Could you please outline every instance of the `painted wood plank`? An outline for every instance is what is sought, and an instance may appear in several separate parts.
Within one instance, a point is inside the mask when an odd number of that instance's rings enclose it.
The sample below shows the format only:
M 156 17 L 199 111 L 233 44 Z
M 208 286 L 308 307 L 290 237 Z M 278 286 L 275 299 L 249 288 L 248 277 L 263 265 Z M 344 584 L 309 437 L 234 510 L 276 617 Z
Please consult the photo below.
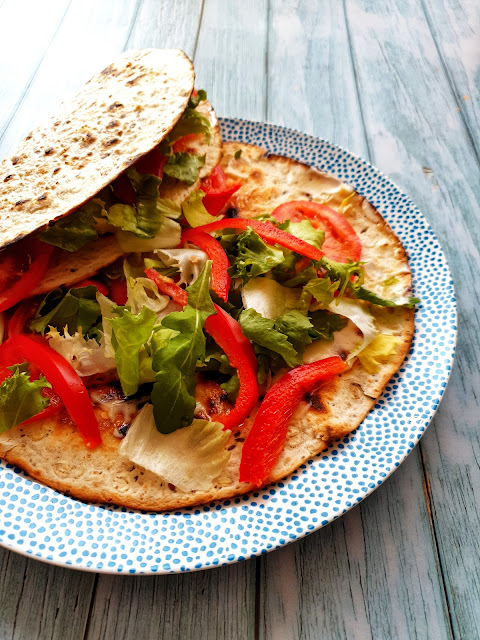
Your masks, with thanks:
M 69 3 L 62 0 L 53 0 L 47 5 L 20 0 L 6 0 L 0 7 L 0 40 L 2 49 L 4 53 L 0 60 L 0 136 L 10 120 L 35 74 L 56 32 L 60 26 L 69 7 Z M 25 20 L 25 13 L 29 14 L 29 19 Z M 42 28 L 38 28 L 41 23 Z
M 105 0 L 101 2 L 94 0 L 73 0 L 62 24 L 52 41 L 23 99 L 0 140 L 0 157 L 6 155 L 11 147 L 25 136 L 34 124 L 51 113 L 61 101 L 73 95 L 88 78 L 111 61 L 127 44 L 135 17 L 140 5 L 140 0 L 133 2 L 126 0 Z M 38 20 L 37 28 L 42 29 L 42 20 Z M 48 15 L 43 19 L 48 22 Z
M 216 110 L 221 116 L 233 116 L 256 120 L 265 119 L 267 109 L 266 100 L 267 85 L 265 75 L 267 28 L 267 0 L 245 0 L 241 2 L 225 2 L 221 0 L 207 0 L 205 3 L 195 60 L 197 75 L 197 86 L 205 87 Z
M 255 561 L 249 562 L 213 570 L 188 574 L 156 577 L 101 577 L 99 583 L 86 639 L 93 640 L 99 638 L 122 640 L 137 638 L 144 640 L 172 640 L 190 638 L 197 640 L 241 638 L 247 640 L 254 638 L 255 581 Z
M 135 637 L 156 639 L 193 638 L 253 638 L 255 615 L 255 561 L 207 572 L 177 576 L 166 576 L 151 578 L 126 578 L 99 576 L 86 638 L 113 638 L 117 640 Z M 152 2 L 142 5 L 129 41 L 129 46 L 173 46 L 181 48 L 194 58 L 197 75 L 197 85 L 205 88 L 218 110 L 218 104 L 214 97 L 232 56 L 230 34 L 233 22 L 225 5 L 218 5 L 214 12 L 206 6 L 200 34 L 201 3 L 184 2 L 175 4 L 176 15 L 171 16 L 167 9 L 171 4 L 160 5 Z M 225 66 L 217 65 L 217 74 L 211 77 L 204 70 L 209 61 L 204 59 L 203 28 L 205 24 L 209 25 L 210 37 L 215 41 Z M 240 102 L 250 98 L 248 93 L 238 97 Z
M 334 0 L 319 3 L 315 0 L 300 1 L 280 0 L 270 6 L 270 19 L 268 63 L 268 121 L 301 130 L 335 142 L 366 158 L 368 150 L 355 83 L 355 74 L 349 48 L 349 35 L 345 27 L 344 9 L 342 3 Z
M 297 638 L 304 640 L 333 640 L 346 638 L 352 640 L 415 639 L 430 640 L 450 639 L 451 635 L 442 590 L 435 568 L 434 548 L 426 542 L 430 538 L 429 524 L 422 511 L 423 505 L 416 498 L 423 495 L 419 458 L 417 450 L 392 477 L 368 499 L 335 523 L 301 541 L 265 558 L 261 575 L 260 637 L 278 640 Z M 422 545 L 416 550 L 414 544 Z
M 340 521 L 300 543 L 263 559 L 260 620 L 263 637 L 268 638 L 428 638 L 451 638 L 447 610 L 435 546 L 422 484 L 422 467 L 417 450 L 403 467 L 372 497 Z M 357 151 L 368 157 L 369 148 L 365 135 L 363 116 L 357 95 L 356 61 L 349 50 L 350 32 L 346 26 L 343 5 L 332 1 L 319 6 L 315 3 L 283 2 L 275 4 L 269 36 L 269 112 L 277 115 L 282 123 L 326 137 L 346 146 L 355 145 Z M 369 90 L 369 85 L 360 85 L 360 95 Z M 286 83 L 284 78 L 292 78 L 293 84 Z
M 443 72 L 440 58 L 421 5 L 413 0 L 392 2 L 376 2 L 375 12 L 366 2 L 348 2 L 347 9 L 360 86 L 371 86 L 361 97 L 367 132 L 370 137 L 374 161 L 414 198 L 434 227 L 447 254 L 454 277 L 459 308 L 459 337 L 456 360 L 449 387 L 432 426 L 422 442 L 434 526 L 445 580 L 451 618 L 456 638 L 480 637 L 480 554 L 478 545 L 480 480 L 479 460 L 480 450 L 478 423 L 478 390 L 480 386 L 480 353 L 471 345 L 478 345 L 479 316 L 477 303 L 480 293 L 478 277 L 480 227 L 479 220 L 480 184 L 477 158 L 447 76 Z
M 476 148 L 477 155 L 480 156 L 480 10 L 477 0 L 423 0 L 426 16 L 438 50 L 442 64 L 447 74 L 457 102 L 457 107 L 466 124 L 470 136 Z
M 137 49 L 153 47 L 158 48 L 181 48 L 193 60 L 202 11 L 202 0 L 177 0 L 173 2 L 158 2 L 158 0 L 144 0 L 141 5 L 127 44 L 126 49 Z
M 94 574 L 78 572 L 46 565 L 0 548 L 0 637 L 4 640 L 77 640 L 83 637 L 95 578 Z

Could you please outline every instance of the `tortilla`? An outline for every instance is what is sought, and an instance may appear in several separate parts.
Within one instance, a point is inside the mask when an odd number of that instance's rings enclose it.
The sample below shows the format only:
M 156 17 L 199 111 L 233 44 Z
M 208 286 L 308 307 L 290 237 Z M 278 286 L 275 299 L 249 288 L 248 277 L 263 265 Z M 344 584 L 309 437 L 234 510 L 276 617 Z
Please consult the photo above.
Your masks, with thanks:
M 68 417 L 56 422 L 46 421 L 12 429 L 0 436 L 0 454 L 9 462 L 25 469 L 32 477 L 54 488 L 84 500 L 96 502 L 110 502 L 132 508 L 160 511 L 224 499 L 251 491 L 255 487 L 238 481 L 238 471 L 243 443 L 253 423 L 255 411 L 244 425 L 231 435 L 227 447 L 231 453 L 230 461 L 210 491 L 181 492 L 150 472 L 134 465 L 117 453 L 120 440 L 114 437 L 112 425 L 107 419 L 101 423 L 103 446 L 92 451 L 86 449 Z M 409 349 L 413 333 L 413 310 L 401 308 L 376 308 L 374 313 L 379 331 L 400 337 L 402 342 L 396 354 L 373 375 L 367 373 L 358 362 L 349 370 L 324 384 L 311 395 L 310 403 L 302 402 L 290 423 L 285 448 L 269 479 L 273 483 L 293 471 L 336 439 L 345 436 L 356 428 L 375 403 L 389 379 L 397 371 Z M 232 197 L 232 205 L 241 217 L 251 217 L 263 212 L 270 212 L 279 204 L 293 200 L 310 199 L 336 208 L 354 190 L 337 179 L 290 159 L 267 154 L 261 148 L 238 143 L 229 143 L 224 146 L 223 167 L 229 177 L 244 180 L 243 187 Z M 383 296 L 408 295 L 411 290 L 411 277 L 406 254 L 399 240 L 375 208 L 359 195 L 352 195 L 344 213 L 362 240 L 362 260 L 366 262 L 366 286 Z M 398 282 L 386 291 L 383 284 L 386 274 L 395 276 Z M 237 150 L 242 152 L 238 160 L 234 157 Z
M 107 235 L 91 242 L 73 253 L 59 251 L 51 262 L 45 276 L 32 292 L 32 296 L 46 293 L 62 285 L 69 286 L 83 279 L 91 277 L 102 268 L 107 266 L 126 253 L 120 247 L 114 235 Z M 208 144 L 203 138 L 196 140 L 189 145 L 188 152 L 202 156 L 205 155 L 205 165 L 200 169 L 198 180 L 191 185 L 165 176 L 159 188 L 159 198 L 169 198 L 180 205 L 194 190 L 199 188 L 201 179 L 209 175 L 213 168 L 219 164 L 222 156 L 222 143 L 217 116 L 211 104 L 207 100 L 200 103 L 196 110 L 206 116 L 210 123 L 212 131 L 212 138 Z
M 9 157 L 0 162 L 0 246 L 5 246 L 72 212 L 91 198 L 141 157 L 160 143 L 182 116 L 193 89 L 194 73 L 192 63 L 181 50 L 148 49 L 127 52 L 90 80 L 72 100 L 63 104 L 58 113 L 28 135 Z

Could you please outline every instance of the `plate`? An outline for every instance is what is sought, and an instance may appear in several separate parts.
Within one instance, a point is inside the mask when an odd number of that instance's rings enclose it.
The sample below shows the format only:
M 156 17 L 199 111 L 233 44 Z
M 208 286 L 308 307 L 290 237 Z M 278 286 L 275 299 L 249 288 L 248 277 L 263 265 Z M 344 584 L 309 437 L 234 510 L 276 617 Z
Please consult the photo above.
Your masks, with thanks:
M 289 156 L 331 173 L 350 184 L 376 206 L 400 238 L 408 253 L 414 281 L 414 293 L 423 300 L 416 311 L 416 329 L 410 353 L 397 374 L 392 378 L 375 407 L 356 430 L 300 467 L 297 471 L 279 483 L 241 497 L 163 514 L 146 513 L 113 506 L 88 504 L 75 500 L 33 481 L 20 470 L 0 461 L 0 544 L 8 549 L 57 565 L 104 573 L 125 574 L 160 574 L 190 571 L 233 563 L 271 551 L 321 528 L 339 517 L 370 494 L 399 466 L 419 440 L 433 416 L 446 386 L 453 360 L 456 332 L 456 311 L 454 289 L 445 257 L 433 232 L 415 205 L 387 177 L 367 162 L 329 142 L 279 126 L 234 119 L 223 119 L 221 123 L 223 138 L 257 144 L 275 153 Z

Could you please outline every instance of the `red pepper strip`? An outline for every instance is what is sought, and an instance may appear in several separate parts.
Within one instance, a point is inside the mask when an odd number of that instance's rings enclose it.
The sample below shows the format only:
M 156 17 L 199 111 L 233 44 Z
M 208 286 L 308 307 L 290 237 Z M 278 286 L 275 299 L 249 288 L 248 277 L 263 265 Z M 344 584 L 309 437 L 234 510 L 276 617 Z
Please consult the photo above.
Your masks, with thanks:
M 249 227 L 253 229 L 265 240 L 270 243 L 283 246 L 295 252 L 305 256 L 313 260 L 320 260 L 323 255 L 322 251 L 310 244 L 284 231 L 279 229 L 269 222 L 239 218 L 229 218 L 212 222 L 202 226 L 196 227 L 196 231 L 203 231 L 207 233 L 213 232 L 222 229 L 239 229 L 243 230 Z
M 41 392 L 43 396 L 48 398 L 50 402 L 48 406 L 39 413 L 23 422 L 22 425 L 30 424 L 40 420 L 46 419 L 51 417 L 60 411 L 63 407 L 63 403 L 60 397 L 56 394 L 54 390 L 49 388 L 43 388 Z
M 343 371 L 347 365 L 340 357 L 336 356 L 294 368 L 279 379 L 267 393 L 256 416 L 252 428 L 245 441 L 240 462 L 240 481 L 247 482 L 259 487 L 266 482 L 284 447 L 289 422 L 295 410 L 305 394 L 313 389 L 319 382 Z
M 160 274 L 155 269 L 151 268 L 144 271 L 146 276 L 156 284 L 159 291 L 171 297 L 174 301 L 183 306 L 187 305 L 188 299 L 188 295 L 187 291 L 176 284 L 169 278 Z
M 17 335 L 3 343 L 0 347 L 0 363 L 6 360 L 10 362 L 13 357 L 20 363 L 26 362 L 38 368 L 61 399 L 70 416 L 77 427 L 79 433 L 88 449 L 93 449 L 101 444 L 101 438 L 97 420 L 86 387 L 78 375 L 68 362 L 59 354 L 48 346 L 42 341 L 29 336 Z
M 184 152 L 188 150 L 195 142 L 199 141 L 203 138 L 203 134 L 187 134 L 174 142 L 172 146 L 172 151 L 175 153 Z
M 96 280 L 92 279 L 85 279 L 73 285 L 72 284 L 72 288 L 81 288 L 89 286 L 95 286 L 99 292 L 105 296 L 109 295 L 108 287 L 104 284 Z
M 212 262 L 212 287 L 216 294 L 226 302 L 228 297 L 231 279 L 227 272 L 230 265 L 228 258 L 221 244 L 213 237 L 197 228 L 190 228 L 182 231 L 181 242 L 181 246 L 187 242 L 191 242 L 207 253 L 208 257 Z
M 214 304 L 217 314 L 208 317 L 205 323 L 205 329 L 211 336 L 216 343 L 225 353 L 230 363 L 237 371 L 240 383 L 239 393 L 233 409 L 226 415 L 211 415 L 212 419 L 223 424 L 225 429 L 232 429 L 244 422 L 256 405 L 259 395 L 259 391 L 257 379 L 257 360 L 252 345 L 242 332 L 239 323 L 220 307 Z
M 112 184 L 114 196 L 123 202 L 130 205 L 135 205 L 137 201 L 137 196 L 135 191 L 126 173 L 124 173 L 117 178 Z
M 163 179 L 163 170 L 168 161 L 167 156 L 161 154 L 158 148 L 154 148 L 148 153 L 137 161 L 135 167 L 140 173 L 153 175 Z
M 25 273 L 21 274 L 19 279 L 15 283 L 0 294 L 0 312 L 7 310 L 24 298 L 28 297 L 37 284 L 41 281 L 48 267 L 49 261 L 54 248 L 53 246 L 37 241 L 32 241 L 28 252 L 31 260 L 29 269 Z
M 34 306 L 30 300 L 28 300 L 21 303 L 14 312 L 10 318 L 8 325 L 8 337 L 25 333 L 25 326 L 28 320 L 34 313 Z
M 202 201 L 204 207 L 212 216 L 216 216 L 220 213 L 234 193 L 242 186 L 242 182 L 227 184 L 227 179 L 226 175 L 221 167 L 217 166 L 212 171 L 210 175 L 202 183 L 200 188 L 205 194 Z
M 110 295 L 115 304 L 119 306 L 124 306 L 127 301 L 127 288 L 126 279 L 122 278 L 112 279 L 110 286 Z
M 293 201 L 281 205 L 273 211 L 272 215 L 281 222 L 287 221 L 298 222 L 306 218 L 310 219 L 312 226 L 322 229 L 325 233 L 325 238 L 322 249 L 327 257 L 338 262 L 346 263 L 350 260 L 355 262 L 360 259 L 362 247 L 361 242 L 353 228 L 343 215 L 325 205 L 309 201 Z
M 42 389 L 41 394 L 49 399 L 49 405 L 39 413 L 20 424 L 29 424 L 52 416 L 60 411 L 63 406 L 63 402 L 53 389 L 46 387 Z M 0 364 L 0 384 L 7 378 L 12 376 L 12 371 L 8 368 L 20 363 L 18 362 L 19 358 L 12 353 L 8 353 L 9 349 L 2 352 L 2 358 Z M 37 367 L 30 365 L 30 378 L 34 380 L 38 379 L 40 376 L 40 372 Z

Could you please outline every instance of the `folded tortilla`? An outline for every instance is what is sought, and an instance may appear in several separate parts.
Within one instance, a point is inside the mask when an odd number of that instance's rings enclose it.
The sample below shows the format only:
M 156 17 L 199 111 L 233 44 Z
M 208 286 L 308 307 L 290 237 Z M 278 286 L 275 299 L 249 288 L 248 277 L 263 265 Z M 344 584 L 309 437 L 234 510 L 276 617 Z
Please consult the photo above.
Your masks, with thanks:
M 55 421 L 46 421 L 12 429 L 0 436 L 0 455 L 10 462 L 23 468 L 34 478 L 54 488 L 86 501 L 112 503 L 145 510 L 160 511 L 194 505 L 246 493 L 254 489 L 251 485 L 239 482 L 238 475 L 242 448 L 254 419 L 255 411 L 245 424 L 232 433 L 226 446 L 231 452 L 229 463 L 210 490 L 182 492 L 155 475 L 118 455 L 119 439 L 113 436 L 113 424 L 105 415 L 100 418 L 103 445 L 92 451 L 86 449 L 73 424 L 67 416 Z M 352 195 L 344 214 L 362 240 L 362 261 L 366 262 L 366 286 L 381 295 L 396 296 L 410 295 L 411 277 L 406 254 L 400 242 L 378 211 L 360 195 L 353 195 L 353 189 L 339 180 L 293 160 L 269 154 L 259 147 L 236 143 L 224 144 L 223 168 L 229 177 L 243 180 L 243 185 L 231 200 L 238 216 L 249 218 L 262 213 L 271 213 L 276 206 L 285 202 L 308 199 L 338 208 L 348 195 Z M 302 402 L 290 423 L 284 450 L 270 476 L 269 483 L 279 480 L 337 439 L 347 435 L 357 427 L 374 404 L 388 381 L 400 366 L 409 349 L 413 333 L 413 309 L 372 307 L 378 329 L 402 339 L 397 352 L 374 374 L 368 374 L 358 362 L 349 370 L 324 384 L 311 395 L 309 403 Z M 392 274 L 398 282 L 386 291 L 382 283 Z

